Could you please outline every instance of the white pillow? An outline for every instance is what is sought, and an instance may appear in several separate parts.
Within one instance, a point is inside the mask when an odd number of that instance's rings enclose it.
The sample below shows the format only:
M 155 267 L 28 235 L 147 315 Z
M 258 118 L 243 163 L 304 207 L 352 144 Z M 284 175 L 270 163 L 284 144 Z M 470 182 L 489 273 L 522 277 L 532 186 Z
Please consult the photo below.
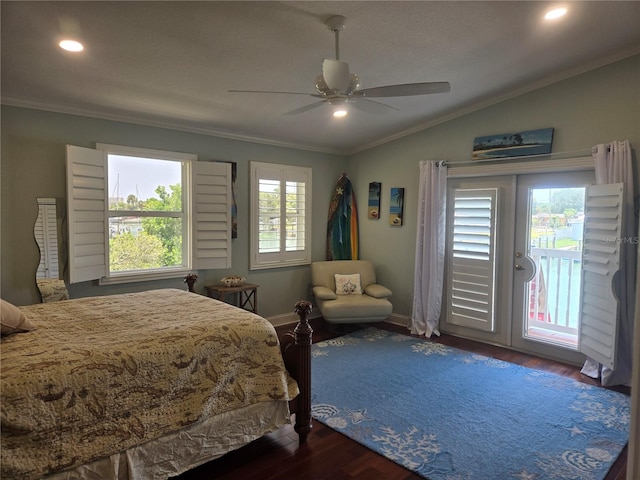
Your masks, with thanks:
M 2 336 L 14 333 L 25 332 L 36 329 L 35 325 L 28 319 L 25 316 L 21 310 L 7 301 L 0 299 L 0 309 L 1 331 Z
M 336 292 L 337 295 L 361 295 L 362 293 L 360 278 L 360 274 L 358 273 L 356 274 L 351 274 L 345 275 L 339 274 L 335 274 Z

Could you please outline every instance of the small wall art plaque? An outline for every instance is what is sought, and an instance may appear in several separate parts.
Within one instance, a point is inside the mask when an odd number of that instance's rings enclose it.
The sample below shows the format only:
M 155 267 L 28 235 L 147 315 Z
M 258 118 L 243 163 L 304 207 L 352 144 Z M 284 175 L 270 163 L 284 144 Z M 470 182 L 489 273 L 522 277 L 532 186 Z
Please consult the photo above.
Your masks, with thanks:
M 389 224 L 393 226 L 402 226 L 403 224 L 404 191 L 404 188 L 393 187 L 390 191 L 390 209 Z
M 376 219 L 376 220 L 380 218 L 380 211 L 381 189 L 381 182 L 371 182 L 369 185 L 368 210 L 368 218 L 371 219 Z

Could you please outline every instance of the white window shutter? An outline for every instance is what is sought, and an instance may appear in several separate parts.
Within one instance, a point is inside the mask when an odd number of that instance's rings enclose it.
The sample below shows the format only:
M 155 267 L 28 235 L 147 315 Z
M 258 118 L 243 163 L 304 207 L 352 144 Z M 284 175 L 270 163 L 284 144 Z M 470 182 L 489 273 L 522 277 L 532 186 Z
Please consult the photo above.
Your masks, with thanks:
M 285 177 L 284 202 L 283 208 L 285 212 L 283 216 L 285 226 L 282 250 L 284 261 L 289 263 L 310 262 L 310 239 L 306 221 L 309 216 L 309 207 L 311 199 L 310 171 L 288 171 Z
M 231 164 L 224 162 L 192 162 L 193 172 L 192 201 L 193 221 L 193 269 L 224 269 L 231 268 L 231 238 L 232 222 L 231 215 L 232 189 Z
M 281 249 L 281 225 L 283 221 L 281 194 L 283 190 L 283 166 L 251 162 L 252 177 L 251 196 L 252 215 L 251 224 L 251 248 L 250 269 L 281 265 L 283 261 Z M 274 192 L 278 192 L 278 199 L 274 201 L 274 205 L 262 202 L 262 192 Z M 266 231 L 269 237 L 261 241 L 262 236 Z
M 620 266 L 620 252 L 621 232 L 623 205 L 623 183 L 595 185 L 588 187 L 586 197 L 581 287 L 582 291 L 579 340 L 579 350 L 592 359 L 611 369 L 615 369 L 615 360 L 619 306 L 614 290 L 614 277 Z
M 40 260 L 36 274 L 36 278 L 48 278 L 48 265 L 46 237 L 45 231 L 46 229 L 45 222 L 46 214 L 45 205 L 39 205 L 39 212 L 34 228 L 34 235 L 40 251 Z
M 37 198 L 38 203 L 39 213 L 34 228 L 34 233 L 37 244 L 40 250 L 40 261 L 36 275 L 36 278 L 59 278 L 58 232 L 57 231 L 57 211 L 55 198 Z
M 310 230 L 311 220 L 312 172 L 311 168 L 255 162 L 251 162 L 251 244 L 250 269 L 259 269 L 308 264 L 311 262 L 311 234 Z
M 106 156 L 103 151 L 67 145 L 67 191 L 69 242 L 69 283 L 75 283 L 98 279 L 106 275 L 106 219 L 105 215 L 107 198 L 106 189 Z
M 447 314 L 447 322 L 456 325 L 491 332 L 495 331 L 495 320 L 494 295 L 496 270 L 495 254 L 496 250 L 496 221 L 497 189 L 452 189 L 448 203 L 453 206 L 449 211 L 447 239 L 448 257 L 448 272 L 447 293 L 450 305 Z

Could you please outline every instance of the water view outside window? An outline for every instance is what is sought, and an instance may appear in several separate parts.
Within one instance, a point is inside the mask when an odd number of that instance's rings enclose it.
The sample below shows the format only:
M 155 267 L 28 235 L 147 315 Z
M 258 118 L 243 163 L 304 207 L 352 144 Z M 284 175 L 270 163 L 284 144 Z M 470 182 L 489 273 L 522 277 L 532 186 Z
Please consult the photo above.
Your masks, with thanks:
M 281 208 L 280 201 L 280 180 L 259 179 L 259 196 L 258 200 L 259 214 L 259 253 L 276 252 L 280 251 L 280 220 L 281 216 L 280 212 Z
M 292 251 L 305 250 L 305 182 L 295 182 L 289 181 L 285 182 L 285 194 L 284 199 L 281 192 L 282 183 L 278 180 L 259 179 L 259 253 L 281 252 L 282 221 L 284 218 L 286 239 L 285 244 L 285 251 Z M 284 207 L 284 216 L 282 212 Z
M 305 233 L 306 190 L 304 182 L 286 181 L 286 251 L 300 251 L 305 249 L 306 242 Z
M 109 224 L 109 271 L 118 273 L 160 269 L 183 266 L 185 257 L 183 252 L 184 236 L 186 221 L 183 205 L 183 162 L 167 160 L 110 154 L 108 158 Z
M 561 345 L 573 349 L 577 348 L 580 296 L 585 194 L 585 188 L 545 188 L 531 190 L 531 207 L 529 225 L 529 255 L 536 264 L 536 273 L 528 285 L 529 299 L 529 313 L 524 335 L 528 338 Z

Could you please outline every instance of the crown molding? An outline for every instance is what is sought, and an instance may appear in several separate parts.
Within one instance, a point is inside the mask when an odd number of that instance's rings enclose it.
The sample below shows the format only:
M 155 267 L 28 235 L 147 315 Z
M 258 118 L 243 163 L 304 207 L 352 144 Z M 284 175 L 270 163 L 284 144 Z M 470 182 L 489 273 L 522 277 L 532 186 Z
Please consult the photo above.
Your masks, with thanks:
M 132 115 L 107 113 L 91 109 L 86 109 L 14 97 L 1 97 L 0 102 L 5 105 L 108 120 L 211 136 L 244 142 L 334 155 L 349 156 L 369 150 L 414 134 L 474 112 L 487 108 L 505 101 L 622 60 L 640 54 L 640 46 L 634 46 L 610 56 L 597 59 L 585 64 L 558 72 L 525 86 L 511 89 L 496 97 L 482 100 L 442 114 L 432 119 L 391 135 L 380 138 L 373 142 L 350 148 L 335 148 L 301 144 L 254 136 L 213 128 L 208 128 L 183 124 L 177 121 L 165 121 L 139 117 Z
M 232 140 L 306 151 L 344 156 L 347 152 L 342 149 L 326 148 L 310 145 L 287 142 L 237 133 L 219 129 L 193 126 L 170 121 L 155 120 L 138 117 L 132 115 L 107 113 L 91 109 L 86 109 L 14 97 L 4 97 L 0 99 L 2 105 L 38 110 L 99 119 L 173 130 L 217 137 Z

